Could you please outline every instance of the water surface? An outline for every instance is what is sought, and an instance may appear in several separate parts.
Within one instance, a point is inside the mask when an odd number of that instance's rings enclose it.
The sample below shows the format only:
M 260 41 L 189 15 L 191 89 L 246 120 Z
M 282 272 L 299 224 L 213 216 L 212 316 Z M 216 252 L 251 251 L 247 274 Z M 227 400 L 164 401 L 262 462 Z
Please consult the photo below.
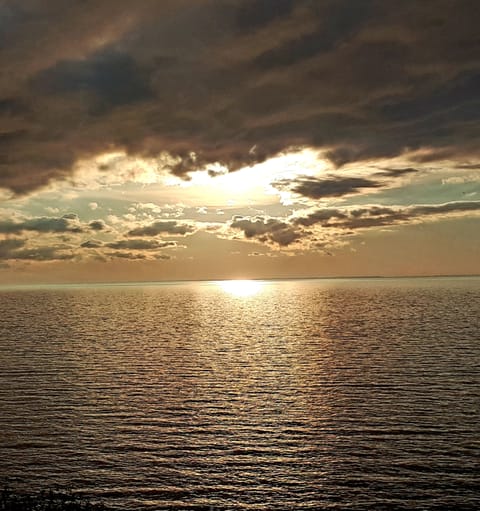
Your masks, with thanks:
M 443 279 L 399 279 L 284 281 L 239 286 L 204 282 L 162 285 L 90 286 L 0 290 L 0 480 L 7 478 L 17 488 L 69 487 L 87 492 L 119 508 L 164 509 L 480 509 L 479 483 L 480 435 L 480 279 Z

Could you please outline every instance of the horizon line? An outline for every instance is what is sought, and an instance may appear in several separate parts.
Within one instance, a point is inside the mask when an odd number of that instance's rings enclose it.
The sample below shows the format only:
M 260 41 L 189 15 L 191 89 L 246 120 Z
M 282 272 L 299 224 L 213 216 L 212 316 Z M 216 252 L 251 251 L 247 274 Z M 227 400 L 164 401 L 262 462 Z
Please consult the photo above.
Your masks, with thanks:
M 264 278 L 260 277 L 252 278 L 241 278 L 199 279 L 172 279 L 133 281 L 102 281 L 80 282 L 56 282 L 24 283 L 16 284 L 0 283 L 0 289 L 11 288 L 46 287 L 50 287 L 102 286 L 157 285 L 165 285 L 178 283 L 213 282 L 233 281 L 237 280 L 242 281 L 295 281 L 318 280 L 382 280 L 419 279 L 480 278 L 480 273 L 476 274 L 434 274 L 412 275 L 366 275 L 344 276 L 322 276 L 300 277 L 274 277 Z

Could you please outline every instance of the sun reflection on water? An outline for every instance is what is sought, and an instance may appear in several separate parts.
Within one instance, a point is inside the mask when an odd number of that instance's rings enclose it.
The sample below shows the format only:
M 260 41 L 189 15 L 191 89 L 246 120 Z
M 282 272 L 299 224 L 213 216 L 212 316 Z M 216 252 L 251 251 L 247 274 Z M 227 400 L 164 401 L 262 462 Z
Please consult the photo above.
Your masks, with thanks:
M 240 297 L 247 297 L 255 295 L 261 291 L 265 283 L 261 281 L 251 280 L 228 280 L 224 281 L 218 281 L 217 284 L 223 291 L 233 296 Z

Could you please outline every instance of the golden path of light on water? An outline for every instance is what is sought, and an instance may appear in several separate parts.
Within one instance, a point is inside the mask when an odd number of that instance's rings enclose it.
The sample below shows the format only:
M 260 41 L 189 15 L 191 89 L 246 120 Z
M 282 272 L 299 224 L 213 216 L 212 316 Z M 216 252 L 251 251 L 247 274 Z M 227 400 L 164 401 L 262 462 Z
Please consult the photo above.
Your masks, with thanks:
M 221 289 L 232 296 L 243 297 L 253 296 L 254 295 L 261 291 L 265 283 L 260 281 L 252 280 L 230 280 L 226 281 L 218 281 L 217 284 Z

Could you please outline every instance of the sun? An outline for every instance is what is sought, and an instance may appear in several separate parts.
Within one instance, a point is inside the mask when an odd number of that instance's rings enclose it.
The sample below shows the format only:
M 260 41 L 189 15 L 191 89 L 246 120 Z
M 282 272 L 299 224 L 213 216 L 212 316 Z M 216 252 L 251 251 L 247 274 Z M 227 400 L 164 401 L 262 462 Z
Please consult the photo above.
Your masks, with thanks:
M 229 280 L 227 281 L 218 281 L 217 284 L 223 291 L 233 296 L 238 297 L 247 297 L 252 296 L 257 294 L 263 289 L 264 283 L 260 281 L 252 280 Z
M 275 188 L 275 182 L 285 179 L 292 179 L 300 175 L 310 176 L 323 172 L 328 168 L 329 164 L 320 151 L 307 148 L 299 150 L 294 150 L 274 156 L 265 161 L 230 172 L 219 164 L 213 166 L 219 171 L 213 178 L 207 170 L 199 170 L 191 174 L 190 180 L 183 180 L 178 177 L 169 175 L 164 178 L 164 184 L 168 187 L 178 187 L 182 189 L 183 200 L 196 205 L 221 207 L 234 205 L 240 206 L 260 204 L 264 205 L 277 203 L 279 199 L 283 202 L 288 200 L 291 193 Z

